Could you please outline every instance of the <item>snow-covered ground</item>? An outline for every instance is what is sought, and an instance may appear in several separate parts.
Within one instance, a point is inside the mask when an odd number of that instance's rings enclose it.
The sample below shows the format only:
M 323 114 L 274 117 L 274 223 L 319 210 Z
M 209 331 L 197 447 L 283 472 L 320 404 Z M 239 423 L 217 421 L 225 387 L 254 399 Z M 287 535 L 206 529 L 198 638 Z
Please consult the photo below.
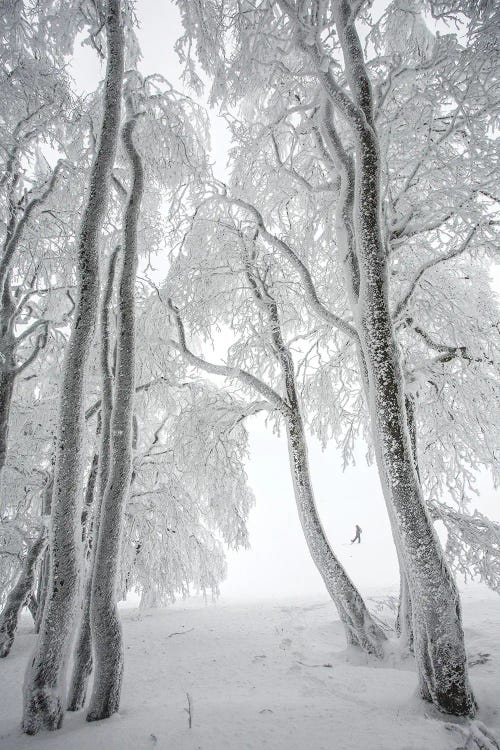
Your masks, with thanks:
M 454 750 L 464 743 L 459 731 L 416 697 L 416 678 L 411 661 L 390 656 L 384 665 L 345 651 L 342 633 L 334 607 L 326 598 L 312 601 L 265 601 L 253 604 L 220 602 L 206 606 L 198 599 L 163 610 L 122 609 L 126 650 L 126 665 L 121 713 L 109 720 L 87 725 L 84 712 L 67 714 L 63 728 L 59 732 L 28 737 L 19 732 L 21 686 L 26 662 L 33 645 L 30 619 L 25 615 L 11 655 L 0 662 L 0 749 L 71 750 L 226 750 Z M 497 597 L 481 589 L 465 590 L 464 614 L 473 685 L 481 708 L 480 719 L 496 732 L 500 731 L 500 608 Z M 191 729 L 189 725 L 188 693 L 191 705 Z

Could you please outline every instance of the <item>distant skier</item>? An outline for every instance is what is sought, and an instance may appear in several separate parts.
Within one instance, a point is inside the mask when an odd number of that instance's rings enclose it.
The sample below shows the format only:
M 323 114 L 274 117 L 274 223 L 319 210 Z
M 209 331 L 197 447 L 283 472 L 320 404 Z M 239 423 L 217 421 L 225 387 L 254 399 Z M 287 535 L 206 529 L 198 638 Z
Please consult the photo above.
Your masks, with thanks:
M 362 530 L 359 525 L 356 525 L 355 528 L 355 536 L 353 540 L 351 540 L 351 544 L 355 543 L 357 540 L 359 544 L 361 541 L 361 536 Z

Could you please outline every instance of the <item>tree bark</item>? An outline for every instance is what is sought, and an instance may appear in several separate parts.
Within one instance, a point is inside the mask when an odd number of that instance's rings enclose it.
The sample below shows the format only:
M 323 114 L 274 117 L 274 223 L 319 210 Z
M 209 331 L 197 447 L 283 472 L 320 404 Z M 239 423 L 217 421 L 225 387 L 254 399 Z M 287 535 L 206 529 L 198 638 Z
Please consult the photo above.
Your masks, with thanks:
M 400 564 L 400 588 L 398 608 L 395 626 L 396 632 L 398 634 L 401 646 L 405 650 L 412 652 L 414 651 L 413 622 L 411 597 L 407 577 L 401 562 Z
M 67 709 L 71 711 L 81 710 L 85 703 L 89 680 L 92 673 L 93 663 L 92 650 L 92 635 L 90 621 L 92 578 L 95 561 L 102 502 L 109 474 L 110 456 L 111 418 L 113 403 L 113 378 L 110 358 L 112 338 L 110 323 L 110 315 L 116 268 L 120 246 L 114 250 L 110 260 L 101 307 L 100 320 L 101 343 L 100 356 L 102 384 L 102 394 L 100 416 L 98 427 L 100 434 L 100 450 L 94 456 L 87 485 L 82 531 L 89 546 L 86 558 L 87 566 L 82 602 L 82 610 L 75 643 L 73 666 L 68 697 Z M 92 529 L 84 529 L 88 522 L 88 513 L 92 503 L 96 478 L 97 488 L 92 517 Z
M 92 165 L 88 195 L 81 223 L 78 246 L 78 272 L 79 286 L 75 314 L 64 363 L 52 509 L 50 574 L 47 600 L 35 653 L 26 673 L 24 693 L 23 731 L 35 735 L 42 727 L 53 731 L 62 725 L 65 704 L 64 681 L 78 587 L 81 535 L 79 520 L 82 478 L 82 446 L 84 438 L 84 376 L 97 316 L 99 289 L 99 240 L 108 199 L 111 176 L 119 134 L 124 57 L 124 37 L 120 0 L 108 0 L 106 8 L 106 29 L 108 49 L 103 118 L 97 153 Z
M 44 609 L 46 602 L 49 575 L 50 561 L 50 548 L 47 544 L 43 553 L 38 576 L 38 583 L 36 588 L 38 605 L 35 619 L 34 620 L 34 632 L 38 635 L 40 628 Z M 53 474 L 50 474 L 43 492 L 42 511 L 42 516 L 49 516 L 51 512 L 51 507 L 53 487 Z
M 360 594 L 331 548 L 318 515 L 311 483 L 304 430 L 300 414 L 296 410 L 286 419 L 290 463 L 299 518 L 307 544 L 313 560 L 337 609 L 344 628 L 348 644 L 356 646 L 368 653 L 382 658 L 384 654 L 383 643 L 387 640 L 384 631 L 372 618 Z
M 14 321 L 15 307 L 10 288 L 10 275 L 8 274 L 1 294 L 0 317 L 0 491 L 3 471 L 6 462 L 8 447 L 9 421 L 15 382 L 15 349 L 16 343 L 13 329 Z
M 91 627 L 94 646 L 95 669 L 93 690 L 86 720 L 91 721 L 106 718 L 118 711 L 123 671 L 123 648 L 121 627 L 116 604 L 116 591 L 124 510 L 132 477 L 133 404 L 135 389 L 135 282 L 137 262 L 137 229 L 143 190 L 143 171 L 141 159 L 133 141 L 133 132 L 137 117 L 131 114 L 123 129 L 123 143 L 132 167 L 132 182 L 125 215 L 123 264 L 119 292 L 116 375 L 111 425 L 112 429 L 109 475 L 103 498 L 92 581 L 91 606 Z
M 373 121 L 371 88 L 349 3 L 345 0 L 335 2 L 336 25 L 343 53 L 347 80 L 356 103 L 356 117 L 349 119 L 355 145 L 355 194 L 353 214 L 360 279 L 358 302 L 353 311 L 367 368 L 369 405 L 376 457 L 388 510 L 397 530 L 396 544 L 401 554 L 409 586 L 413 609 L 414 643 L 421 695 L 444 712 L 456 715 L 474 715 L 475 703 L 469 683 L 458 592 L 426 509 L 414 463 L 405 407 L 403 380 L 388 303 L 386 255 L 381 229 L 381 165 L 377 138 Z
M 383 644 L 387 640 L 384 631 L 372 618 L 360 594 L 332 549 L 320 520 L 315 501 L 310 473 L 306 438 L 296 384 L 294 364 L 290 350 L 283 338 L 277 305 L 262 279 L 257 282 L 251 267 L 247 271 L 247 277 L 254 295 L 261 306 L 265 306 L 269 319 L 270 335 L 275 353 L 281 368 L 286 395 L 287 408 L 284 412 L 287 434 L 290 465 L 298 514 L 305 538 L 313 560 L 337 609 L 345 630 L 348 643 L 380 658 L 384 656 Z
M 14 639 L 20 613 L 30 596 L 34 585 L 36 564 L 47 543 L 47 533 L 45 527 L 27 553 L 20 575 L 15 585 L 9 594 L 4 608 L 0 616 L 0 658 L 6 657 L 10 652 Z

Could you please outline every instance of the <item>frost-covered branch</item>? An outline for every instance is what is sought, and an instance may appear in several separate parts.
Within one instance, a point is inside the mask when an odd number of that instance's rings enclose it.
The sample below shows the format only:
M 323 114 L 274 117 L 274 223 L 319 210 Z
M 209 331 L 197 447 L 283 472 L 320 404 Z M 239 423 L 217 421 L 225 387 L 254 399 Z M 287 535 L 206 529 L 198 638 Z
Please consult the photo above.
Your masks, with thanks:
M 177 329 L 178 341 L 170 339 L 169 343 L 182 354 L 191 365 L 208 373 L 236 380 L 258 392 L 265 398 L 269 405 L 277 409 L 282 413 L 286 413 L 289 407 L 282 397 L 272 388 L 261 380 L 250 373 L 240 368 L 211 363 L 192 353 L 187 346 L 184 327 L 179 311 L 170 299 L 167 304 Z
M 297 254 L 283 239 L 276 236 L 267 229 L 262 215 L 255 206 L 242 199 L 221 195 L 220 199 L 224 202 L 243 208 L 252 215 L 259 229 L 260 235 L 282 254 L 293 266 L 302 280 L 304 290 L 308 301 L 315 313 L 330 326 L 334 326 L 355 341 L 359 340 L 358 335 L 354 327 L 331 311 L 320 301 L 310 273 L 307 267 Z
M 444 255 L 433 258 L 425 263 L 418 269 L 409 285 L 409 289 L 403 297 L 397 304 L 394 310 L 393 316 L 393 320 L 397 321 L 405 311 L 424 274 L 433 267 L 459 256 L 465 252 L 469 246 L 479 226 L 477 223 L 469 231 L 464 241 L 456 248 Z

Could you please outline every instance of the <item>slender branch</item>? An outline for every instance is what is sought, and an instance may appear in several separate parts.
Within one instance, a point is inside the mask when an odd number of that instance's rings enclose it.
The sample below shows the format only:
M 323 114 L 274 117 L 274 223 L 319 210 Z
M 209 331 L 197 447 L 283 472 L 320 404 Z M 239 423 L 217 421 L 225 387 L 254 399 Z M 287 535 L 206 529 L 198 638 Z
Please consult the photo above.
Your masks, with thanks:
M 5 243 L 2 258 L 0 262 L 0 290 L 3 289 L 12 260 L 22 235 L 23 230 L 35 208 L 44 202 L 52 191 L 54 187 L 59 173 L 64 163 L 62 160 L 58 160 L 46 188 L 39 196 L 32 199 L 26 207 L 21 218 L 17 224 L 12 234 Z
M 36 321 L 26 328 L 15 340 L 16 346 L 18 346 L 30 336 L 41 326 L 48 326 L 48 321 L 44 319 Z
M 32 352 L 29 356 L 23 363 L 19 365 L 13 370 L 13 374 L 17 376 L 30 366 L 36 359 L 41 350 L 44 349 L 47 343 L 48 331 L 48 322 L 44 321 L 45 325 L 44 329 L 39 335 L 36 342 L 35 346 Z
M 309 303 L 316 314 L 329 325 L 337 328 L 356 342 L 359 338 L 356 330 L 352 325 L 329 310 L 320 300 L 310 273 L 307 267 L 292 248 L 280 238 L 268 231 L 261 213 L 251 204 L 241 199 L 233 198 L 226 195 L 219 195 L 220 199 L 227 203 L 241 207 L 253 215 L 262 237 L 281 252 L 292 264 L 302 280 L 305 293 Z
M 463 243 L 458 247 L 446 254 L 430 260 L 423 264 L 415 274 L 407 292 L 396 306 L 393 315 L 393 320 L 398 320 L 406 309 L 410 300 L 419 284 L 422 277 L 427 271 L 439 264 L 445 262 L 458 256 L 466 251 L 480 224 L 475 224 L 468 233 Z
M 170 381 L 163 376 L 140 385 L 135 388 L 135 393 L 146 391 L 155 385 L 161 382 L 165 382 L 174 387 L 180 387 L 191 384 L 183 383 L 178 383 L 174 381 Z M 101 409 L 102 400 L 99 399 L 91 405 L 85 412 L 85 420 L 88 421 Z
M 175 322 L 179 341 L 169 340 L 170 344 L 185 357 L 188 362 L 195 367 L 209 373 L 236 380 L 252 388 L 262 395 L 268 402 L 284 414 L 288 413 L 289 407 L 284 400 L 275 390 L 255 376 L 240 368 L 214 364 L 206 361 L 192 353 L 187 347 L 184 327 L 180 315 L 179 311 L 174 305 L 170 298 L 167 303 L 169 309 Z

